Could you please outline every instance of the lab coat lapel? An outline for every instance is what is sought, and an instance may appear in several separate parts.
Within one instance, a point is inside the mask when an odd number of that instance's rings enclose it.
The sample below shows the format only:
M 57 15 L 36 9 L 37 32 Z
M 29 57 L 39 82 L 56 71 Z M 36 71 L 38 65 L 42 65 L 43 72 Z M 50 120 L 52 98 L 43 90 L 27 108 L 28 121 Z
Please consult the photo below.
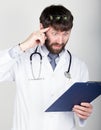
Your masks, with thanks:
M 68 61 L 69 57 L 67 54 L 67 51 L 65 54 L 65 52 L 58 58 L 60 58 L 58 63 L 57 64 L 57 65 L 54 72 L 57 73 L 58 73 L 59 70 L 64 69 L 64 71 L 66 66 L 66 70 L 68 68 L 68 64 L 69 60 Z M 66 50 L 65 49 L 65 51 L 66 51 Z
M 50 67 L 48 60 L 45 65 L 46 67 L 44 69 L 46 68 L 46 70 L 44 70 L 46 74 L 46 77 L 48 78 L 45 78 L 44 83 L 44 99 L 45 109 L 47 108 L 59 97 L 73 84 L 72 80 L 69 81 L 66 77 L 65 78 L 64 71 L 66 71 L 68 68 L 68 60 L 65 59 L 69 58 L 65 55 L 67 54 L 62 55 L 62 56 L 56 67 L 54 71 L 52 70 L 51 65 Z

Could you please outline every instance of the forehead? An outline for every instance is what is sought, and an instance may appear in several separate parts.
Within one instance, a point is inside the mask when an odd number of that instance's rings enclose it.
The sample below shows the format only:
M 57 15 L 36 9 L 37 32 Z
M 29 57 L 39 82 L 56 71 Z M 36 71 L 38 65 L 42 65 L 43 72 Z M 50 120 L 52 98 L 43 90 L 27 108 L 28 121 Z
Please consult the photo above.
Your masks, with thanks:
M 70 32 L 70 30 L 66 31 L 57 30 L 50 26 L 48 32 L 54 32 L 63 33 Z

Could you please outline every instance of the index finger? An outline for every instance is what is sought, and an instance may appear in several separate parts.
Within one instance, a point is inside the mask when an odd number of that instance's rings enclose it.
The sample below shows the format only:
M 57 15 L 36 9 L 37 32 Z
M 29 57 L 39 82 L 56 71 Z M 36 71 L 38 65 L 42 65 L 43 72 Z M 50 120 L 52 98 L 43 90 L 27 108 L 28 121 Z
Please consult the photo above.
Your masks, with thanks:
M 49 29 L 49 27 L 45 28 L 44 28 L 40 30 L 43 34 L 44 33 L 48 31 Z
M 89 103 L 87 102 L 83 102 L 82 101 L 81 106 L 87 107 L 91 107 L 93 106 Z

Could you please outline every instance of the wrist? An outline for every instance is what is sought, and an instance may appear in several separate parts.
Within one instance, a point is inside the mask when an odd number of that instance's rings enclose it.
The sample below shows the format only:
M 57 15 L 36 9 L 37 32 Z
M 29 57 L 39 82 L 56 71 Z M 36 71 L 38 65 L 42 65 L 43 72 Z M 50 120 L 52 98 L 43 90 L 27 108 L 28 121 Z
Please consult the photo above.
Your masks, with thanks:
M 20 43 L 19 46 L 21 50 L 22 52 L 23 50 L 23 52 L 27 50 L 28 48 L 25 43 Z

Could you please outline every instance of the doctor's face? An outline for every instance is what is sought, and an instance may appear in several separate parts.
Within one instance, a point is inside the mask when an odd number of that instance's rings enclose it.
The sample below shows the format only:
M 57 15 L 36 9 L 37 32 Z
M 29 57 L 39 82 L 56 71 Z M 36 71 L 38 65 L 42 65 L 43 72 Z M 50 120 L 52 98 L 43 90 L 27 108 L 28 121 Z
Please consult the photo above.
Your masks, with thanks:
M 71 30 L 67 31 L 61 31 L 63 32 L 59 31 L 56 30 L 51 27 L 50 28 L 46 33 L 46 36 L 47 38 L 45 42 L 45 45 L 50 52 L 55 54 L 59 54 L 64 48 L 69 39 L 70 34 Z

